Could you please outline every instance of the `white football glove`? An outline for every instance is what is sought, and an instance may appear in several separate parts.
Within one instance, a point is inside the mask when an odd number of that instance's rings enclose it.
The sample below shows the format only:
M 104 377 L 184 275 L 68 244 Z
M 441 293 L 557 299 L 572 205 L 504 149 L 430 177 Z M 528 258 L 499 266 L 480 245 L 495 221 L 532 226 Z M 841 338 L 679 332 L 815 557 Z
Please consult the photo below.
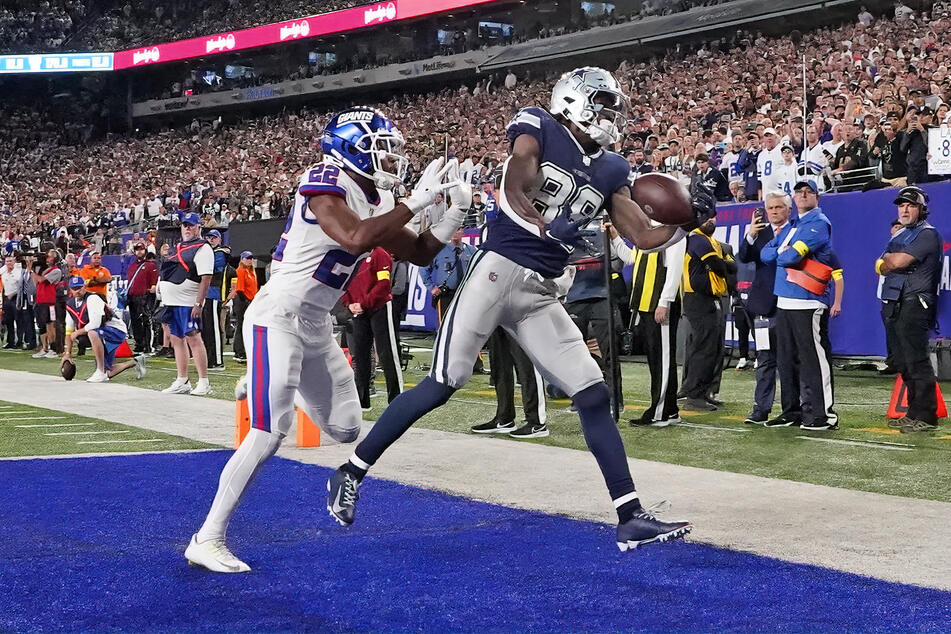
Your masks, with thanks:
M 456 162 L 453 167 L 449 172 L 446 179 L 451 183 L 456 183 L 448 192 L 452 205 L 460 208 L 464 210 L 468 210 L 472 204 L 471 171 L 467 171 L 463 172 L 460 165 L 455 158 L 450 163 Z
M 449 161 L 446 167 L 450 169 L 447 174 L 450 187 L 448 191 L 452 204 L 438 221 L 430 227 L 431 234 L 444 244 L 449 242 L 453 235 L 463 224 L 472 199 L 471 188 L 461 173 L 458 161 L 454 158 Z
M 454 183 L 443 183 L 444 177 L 451 168 L 451 163 L 444 166 L 444 158 L 440 157 L 429 164 L 424 170 L 411 195 L 403 200 L 403 204 L 410 209 L 412 213 L 416 214 L 434 203 L 437 194 L 442 193 L 456 184 Z

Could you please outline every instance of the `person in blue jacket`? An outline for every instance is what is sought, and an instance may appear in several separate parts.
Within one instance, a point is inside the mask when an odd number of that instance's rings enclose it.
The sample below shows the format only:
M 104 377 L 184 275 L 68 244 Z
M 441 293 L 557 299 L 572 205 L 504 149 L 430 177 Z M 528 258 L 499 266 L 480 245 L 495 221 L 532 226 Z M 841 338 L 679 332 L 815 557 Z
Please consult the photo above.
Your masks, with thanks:
M 838 261 L 831 246 L 831 223 L 819 206 L 818 185 L 812 180 L 803 180 L 795 183 L 793 199 L 800 217 L 790 222 L 759 252 L 761 261 L 767 264 L 775 262 L 777 266 L 774 287 L 777 299 L 776 328 L 777 363 L 780 367 L 798 362 L 800 379 L 801 419 L 790 416 L 781 422 L 785 426 L 797 425 L 806 430 L 834 430 L 838 428 L 838 417 L 834 410 L 834 394 L 828 322 L 833 301 L 833 271 L 839 276 Z

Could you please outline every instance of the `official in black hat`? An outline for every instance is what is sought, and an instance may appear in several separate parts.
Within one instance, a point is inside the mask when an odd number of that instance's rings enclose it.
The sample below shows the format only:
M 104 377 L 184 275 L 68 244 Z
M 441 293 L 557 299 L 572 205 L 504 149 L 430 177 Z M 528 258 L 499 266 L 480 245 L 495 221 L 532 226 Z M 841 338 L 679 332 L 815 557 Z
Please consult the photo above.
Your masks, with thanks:
M 903 418 L 889 422 L 889 426 L 900 428 L 902 433 L 927 432 L 937 430 L 936 376 L 929 357 L 928 334 L 935 324 L 937 296 L 942 272 L 943 241 L 937 230 L 927 222 L 928 210 L 928 195 L 916 185 L 902 188 L 895 200 L 901 229 L 894 233 L 881 257 L 876 261 L 875 271 L 885 277 L 882 288 L 882 314 L 888 345 L 894 356 L 894 363 L 907 389 L 908 411 Z

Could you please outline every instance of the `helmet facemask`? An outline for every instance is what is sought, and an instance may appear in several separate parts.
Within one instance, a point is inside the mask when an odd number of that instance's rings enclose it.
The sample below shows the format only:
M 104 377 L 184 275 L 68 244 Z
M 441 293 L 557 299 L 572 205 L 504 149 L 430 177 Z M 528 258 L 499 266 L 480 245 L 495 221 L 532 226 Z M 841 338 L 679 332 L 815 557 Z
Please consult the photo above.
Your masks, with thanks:
M 606 91 L 598 91 L 589 97 L 585 113 L 590 118 L 587 127 L 583 128 L 590 137 L 602 147 L 610 146 L 618 143 L 628 122 L 628 100 L 623 94 Z
M 361 137 L 357 144 L 359 149 L 370 154 L 373 168 L 372 178 L 379 189 L 390 190 L 403 181 L 408 165 L 408 159 L 404 153 L 405 142 L 401 134 L 397 129 L 382 131 L 370 133 Z M 391 169 L 386 169 L 388 164 Z
M 609 72 L 599 68 L 585 67 L 565 74 L 556 84 L 552 92 L 551 113 L 563 116 L 576 125 L 601 147 L 607 148 L 619 142 L 627 125 L 629 105 L 627 99 L 616 80 Z

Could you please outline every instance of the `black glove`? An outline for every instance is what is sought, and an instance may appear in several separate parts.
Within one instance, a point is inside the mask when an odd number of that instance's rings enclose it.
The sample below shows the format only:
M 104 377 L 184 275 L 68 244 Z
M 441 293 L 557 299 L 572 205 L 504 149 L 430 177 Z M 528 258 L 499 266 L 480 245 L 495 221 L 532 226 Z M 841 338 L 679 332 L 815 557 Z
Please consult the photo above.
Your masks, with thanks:
M 690 231 L 697 228 L 709 219 L 716 216 L 716 202 L 713 196 L 705 187 L 697 186 L 692 193 L 692 208 L 694 215 L 694 220 L 689 223 L 685 223 L 682 227 L 685 231 Z

